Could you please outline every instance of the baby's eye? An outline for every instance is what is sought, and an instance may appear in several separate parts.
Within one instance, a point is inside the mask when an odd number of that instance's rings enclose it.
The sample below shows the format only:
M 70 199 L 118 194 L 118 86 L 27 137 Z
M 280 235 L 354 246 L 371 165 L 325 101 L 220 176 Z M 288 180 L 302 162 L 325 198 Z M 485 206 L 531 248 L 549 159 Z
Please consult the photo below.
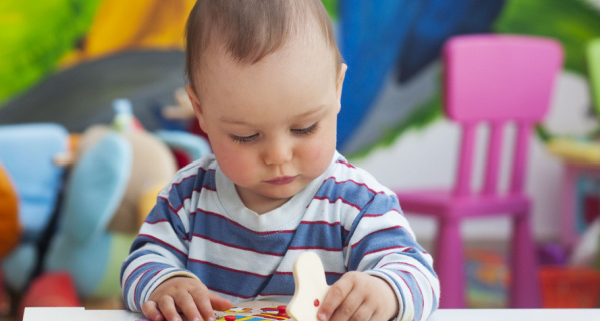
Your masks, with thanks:
M 259 135 L 260 134 L 255 134 L 248 136 L 244 136 L 230 135 L 230 136 L 232 139 L 234 141 L 241 144 L 249 143 L 257 139 Z
M 316 131 L 318 127 L 318 123 L 314 123 L 314 124 L 306 128 L 298 129 L 294 129 L 290 130 L 295 134 L 300 135 L 306 135 L 312 133 Z

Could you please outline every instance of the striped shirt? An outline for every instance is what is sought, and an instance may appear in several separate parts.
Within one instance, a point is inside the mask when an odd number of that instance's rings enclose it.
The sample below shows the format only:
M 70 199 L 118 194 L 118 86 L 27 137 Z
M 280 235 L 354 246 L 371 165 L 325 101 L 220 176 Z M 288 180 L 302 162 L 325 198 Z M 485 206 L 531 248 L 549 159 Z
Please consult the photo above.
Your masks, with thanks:
M 234 302 L 257 300 L 288 302 L 293 295 L 295 286 L 292 271 L 293 261 L 303 251 L 310 250 L 316 252 L 322 260 L 328 284 L 332 284 L 348 271 L 360 271 L 383 278 L 395 291 L 399 306 L 398 320 L 426 320 L 438 306 L 439 282 L 432 268 L 432 258 L 416 241 L 394 193 L 379 183 L 368 173 L 349 164 L 338 152 L 325 172 L 283 205 L 261 216 L 243 206 L 234 185 L 220 170 L 213 155 L 208 155 L 180 170 L 169 185 L 159 193 L 156 204 L 143 225 L 122 268 L 121 283 L 127 309 L 139 311 L 154 289 L 163 281 L 175 275 L 184 275 L 198 278 L 212 291 Z

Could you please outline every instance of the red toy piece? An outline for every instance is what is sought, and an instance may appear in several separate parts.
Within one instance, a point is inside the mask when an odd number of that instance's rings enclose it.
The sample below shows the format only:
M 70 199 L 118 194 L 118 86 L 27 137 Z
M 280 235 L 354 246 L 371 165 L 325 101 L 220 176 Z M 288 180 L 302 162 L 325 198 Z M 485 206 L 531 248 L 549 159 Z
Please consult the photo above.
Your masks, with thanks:
M 286 313 L 287 306 L 285 305 L 281 305 L 277 307 L 278 313 L 277 315 L 283 317 L 288 317 L 287 312 Z

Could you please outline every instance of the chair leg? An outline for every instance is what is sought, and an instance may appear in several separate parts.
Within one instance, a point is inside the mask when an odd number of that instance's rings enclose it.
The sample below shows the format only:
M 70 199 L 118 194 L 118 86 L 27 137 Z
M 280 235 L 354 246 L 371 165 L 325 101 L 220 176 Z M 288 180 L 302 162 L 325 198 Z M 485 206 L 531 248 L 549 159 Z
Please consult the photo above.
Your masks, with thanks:
M 465 272 L 463 246 L 460 230 L 460 226 L 458 221 L 451 219 L 440 220 L 439 231 L 437 241 L 434 265 L 440 281 L 441 293 L 440 304 L 440 308 L 466 308 L 465 297 Z
M 514 220 L 512 247 L 511 267 L 510 304 L 510 308 L 541 308 L 541 293 L 538 271 L 538 264 L 535 246 L 532 235 L 530 224 L 530 217 L 528 213 L 524 213 L 516 216 Z

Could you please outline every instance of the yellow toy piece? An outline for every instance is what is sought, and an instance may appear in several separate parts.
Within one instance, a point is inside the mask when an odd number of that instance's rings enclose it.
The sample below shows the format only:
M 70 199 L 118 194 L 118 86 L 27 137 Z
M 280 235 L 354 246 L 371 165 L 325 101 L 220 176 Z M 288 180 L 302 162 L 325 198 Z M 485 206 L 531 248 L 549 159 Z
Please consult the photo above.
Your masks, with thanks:
M 568 161 L 572 162 L 595 163 L 600 163 L 600 142 L 589 140 L 579 140 L 564 138 L 556 138 L 549 141 L 546 145 L 547 149 L 552 153 Z

